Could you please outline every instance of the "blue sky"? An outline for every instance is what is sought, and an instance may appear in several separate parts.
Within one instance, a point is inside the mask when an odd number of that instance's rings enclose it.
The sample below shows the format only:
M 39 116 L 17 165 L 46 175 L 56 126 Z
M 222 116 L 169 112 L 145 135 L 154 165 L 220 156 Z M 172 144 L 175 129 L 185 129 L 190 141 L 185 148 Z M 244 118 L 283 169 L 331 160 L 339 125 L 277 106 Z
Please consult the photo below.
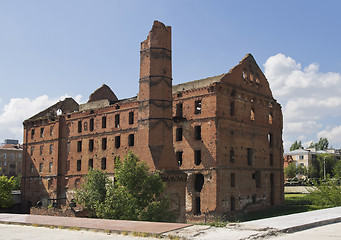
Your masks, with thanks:
M 56 1 L 20 0 L 12 1 L 0 0 L 0 81 L 1 85 L 0 106 L 0 143 L 6 138 L 16 138 L 22 140 L 22 121 L 34 114 L 66 96 L 71 96 L 81 103 L 86 102 L 89 95 L 104 83 L 110 86 L 119 98 L 133 97 L 138 91 L 139 59 L 140 42 L 146 38 L 154 20 L 159 20 L 172 27 L 173 77 L 175 84 L 216 75 L 226 72 L 235 65 L 248 53 L 252 53 L 261 68 L 267 76 L 275 98 L 282 104 L 284 116 L 284 132 L 283 137 L 286 147 L 299 138 L 302 142 L 317 141 L 320 136 L 327 136 L 334 147 L 341 148 L 341 115 L 340 111 L 341 103 L 341 50 L 340 46 L 341 38 L 339 11 L 341 7 L 341 1 L 261 1 L 184 1 L 147 1 L 118 1 L 113 0 L 81 1 Z

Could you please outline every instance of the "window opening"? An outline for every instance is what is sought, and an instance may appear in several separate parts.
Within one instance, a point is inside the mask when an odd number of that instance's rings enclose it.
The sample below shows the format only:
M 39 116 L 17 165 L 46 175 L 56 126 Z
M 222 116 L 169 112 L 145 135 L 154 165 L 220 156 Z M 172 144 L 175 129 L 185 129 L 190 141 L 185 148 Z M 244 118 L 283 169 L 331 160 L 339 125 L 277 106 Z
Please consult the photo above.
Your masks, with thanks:
M 115 116 L 115 128 L 119 128 L 120 124 L 120 116 L 121 115 L 117 114 Z
M 94 118 L 91 118 L 90 121 L 90 125 L 89 130 L 92 131 L 94 130 Z
M 183 156 L 183 152 L 182 151 L 178 151 L 177 153 L 176 151 L 176 157 L 178 164 L 178 166 L 182 166 Z
M 230 102 L 230 116 L 234 116 L 235 112 L 235 103 L 234 102 Z
M 200 197 L 196 197 L 195 200 L 195 213 L 196 215 L 200 215 L 201 213 L 201 203 L 200 205 L 201 202 Z
M 231 179 L 230 185 L 231 183 L 231 187 L 235 187 L 235 174 L 233 173 L 231 173 L 231 178 L 230 181 Z
M 40 148 L 40 155 L 42 155 L 43 151 L 43 145 L 41 145 Z
M 35 134 L 35 129 L 32 129 L 31 132 L 31 139 L 33 139 Z
M 49 172 L 53 171 L 52 170 L 53 164 L 51 161 L 49 164 Z
M 269 125 L 270 124 L 274 123 L 273 122 L 273 116 L 272 112 L 270 112 L 268 118 Z
M 235 211 L 235 197 L 231 196 L 230 201 L 231 206 L 230 207 L 231 211 Z
M 253 161 L 253 149 L 251 148 L 247 148 L 247 163 L 250 167 L 252 165 Z
M 103 116 L 102 119 L 102 128 L 106 128 L 106 124 L 107 120 L 106 116 Z
M 82 141 L 78 141 L 77 144 L 77 152 L 81 152 L 82 150 Z
M 81 133 L 82 131 L 82 121 L 78 121 L 78 133 Z
M 195 100 L 195 114 L 201 114 L 202 107 L 201 100 L 197 100 L 196 102 Z
M 195 165 L 200 165 L 201 163 L 201 150 L 195 150 L 194 153 L 194 159 Z
M 177 105 L 176 103 L 176 116 L 178 117 L 182 117 L 183 115 L 183 104 L 182 103 L 178 103 Z
M 270 166 L 273 166 L 273 154 L 271 152 L 270 157 Z
M 104 170 L 106 169 L 106 158 L 104 158 L 106 157 L 102 158 L 101 163 L 101 169 Z
M 268 136 L 269 147 L 272 148 L 273 146 L 273 140 L 272 133 L 269 133 Z
M 44 136 L 44 128 L 41 128 L 40 131 L 40 137 L 43 138 Z
M 235 159 L 234 150 L 231 146 L 230 151 L 230 162 L 233 163 L 234 163 L 234 157 Z
M 53 131 L 54 127 L 52 125 L 50 128 L 50 136 L 53 136 Z
M 81 171 L 81 160 L 77 160 L 77 171 Z
M 105 150 L 107 149 L 107 138 L 102 138 L 102 149 Z
M 49 149 L 49 154 L 52 154 L 53 152 L 53 144 L 50 144 Z
M 40 163 L 39 166 L 39 172 L 42 172 L 43 167 L 43 163 Z
M 255 110 L 252 106 L 250 113 L 250 120 L 253 121 L 255 120 Z
M 195 189 L 197 192 L 201 192 L 202 189 L 204 184 L 204 177 L 203 175 L 199 173 L 200 174 L 196 174 L 195 177 Z
M 182 141 L 183 135 L 183 128 L 179 127 L 181 128 L 177 128 L 176 131 L 176 141 Z
M 134 122 L 134 112 L 129 112 L 129 123 L 131 126 Z
M 201 126 L 195 126 L 195 139 L 197 140 L 201 140 Z
M 88 168 L 90 168 L 88 169 L 93 168 L 93 159 L 89 159 L 88 164 Z
M 93 139 L 89 139 L 89 151 L 92 152 L 94 148 L 94 140 Z
M 121 137 L 120 136 L 116 136 L 115 139 L 115 147 L 116 149 L 120 148 L 121 142 Z
M 128 137 L 128 145 L 130 146 L 134 146 L 134 134 L 130 134 Z

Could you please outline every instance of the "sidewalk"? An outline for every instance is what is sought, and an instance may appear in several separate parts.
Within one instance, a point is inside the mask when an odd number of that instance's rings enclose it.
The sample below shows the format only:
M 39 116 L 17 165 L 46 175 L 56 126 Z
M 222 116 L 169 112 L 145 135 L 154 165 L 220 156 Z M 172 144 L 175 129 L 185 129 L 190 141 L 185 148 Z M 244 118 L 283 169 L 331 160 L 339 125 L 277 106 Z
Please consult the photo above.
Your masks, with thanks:
M 258 239 L 271 236 L 275 236 L 284 232 L 293 232 L 333 223 L 341 222 L 341 207 L 332 208 L 271 218 L 264 219 L 240 223 L 231 223 L 223 228 L 217 228 L 204 225 L 196 225 L 173 223 L 143 222 L 137 221 L 110 220 L 100 219 L 80 218 L 58 217 L 35 215 L 13 214 L 0 214 L 0 223 L 6 223 L 27 225 L 40 226 L 51 226 L 69 228 L 76 228 L 80 229 L 118 233 L 127 232 L 140 232 L 166 236 L 176 236 L 187 239 L 249 239 Z
M 177 229 L 184 228 L 191 226 L 190 224 L 172 223 L 150 222 L 135 221 L 115 220 L 100 219 L 84 218 L 62 217 L 48 216 L 38 215 L 16 214 L 0 214 L 0 223 L 7 223 L 29 225 L 50 226 L 70 228 L 75 228 L 99 231 L 97 230 L 116 232 L 118 233 L 123 232 L 141 232 L 153 234 L 162 234 L 168 232 L 173 231 Z

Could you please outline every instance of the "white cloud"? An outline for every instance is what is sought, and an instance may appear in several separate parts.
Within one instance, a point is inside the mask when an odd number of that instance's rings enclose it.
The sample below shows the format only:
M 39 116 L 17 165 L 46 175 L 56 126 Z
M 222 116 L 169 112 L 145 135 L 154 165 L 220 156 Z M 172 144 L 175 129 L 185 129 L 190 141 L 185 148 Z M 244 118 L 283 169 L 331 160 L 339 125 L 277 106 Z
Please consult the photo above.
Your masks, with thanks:
M 57 99 L 50 99 L 47 95 L 43 95 L 38 97 L 34 99 L 24 98 L 14 98 L 10 99 L 9 103 L 5 104 L 2 112 L 0 115 L 0 137 L 2 141 L 7 138 L 13 138 L 17 139 L 22 143 L 23 137 L 23 127 L 22 122 L 32 116 L 61 100 L 65 99 L 65 97 L 70 97 L 67 95 L 63 96 Z M 74 99 L 78 102 L 82 99 L 81 95 L 77 95 Z
M 293 59 L 282 54 L 278 54 L 269 58 L 264 65 L 265 69 L 265 74 L 269 81 L 274 96 L 282 106 L 283 112 L 284 124 L 283 139 L 285 139 L 285 150 L 287 151 L 288 143 L 292 143 L 296 140 L 303 140 L 307 143 L 312 140 L 316 142 L 321 137 L 327 137 L 332 145 L 341 148 L 341 138 L 337 138 L 337 133 L 340 133 L 337 127 L 340 123 L 341 117 L 341 113 L 339 110 L 341 107 L 341 74 L 332 72 L 326 73 L 319 72 L 319 64 L 313 63 L 303 68 L 301 64 L 297 62 Z M 330 129 L 331 130 L 327 130 L 327 122 Z

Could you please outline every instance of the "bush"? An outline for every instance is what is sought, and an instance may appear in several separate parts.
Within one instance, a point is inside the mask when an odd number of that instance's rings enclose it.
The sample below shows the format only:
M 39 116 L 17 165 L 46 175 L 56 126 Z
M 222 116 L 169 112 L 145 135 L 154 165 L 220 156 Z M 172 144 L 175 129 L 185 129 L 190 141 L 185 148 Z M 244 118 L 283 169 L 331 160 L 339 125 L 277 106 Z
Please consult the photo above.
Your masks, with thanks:
M 328 178 L 326 180 L 322 181 L 321 182 L 321 183 L 314 182 L 314 188 L 311 190 L 309 190 L 310 194 L 309 198 L 313 204 L 320 208 L 336 207 L 341 206 L 341 189 L 340 184 L 337 180 Z

